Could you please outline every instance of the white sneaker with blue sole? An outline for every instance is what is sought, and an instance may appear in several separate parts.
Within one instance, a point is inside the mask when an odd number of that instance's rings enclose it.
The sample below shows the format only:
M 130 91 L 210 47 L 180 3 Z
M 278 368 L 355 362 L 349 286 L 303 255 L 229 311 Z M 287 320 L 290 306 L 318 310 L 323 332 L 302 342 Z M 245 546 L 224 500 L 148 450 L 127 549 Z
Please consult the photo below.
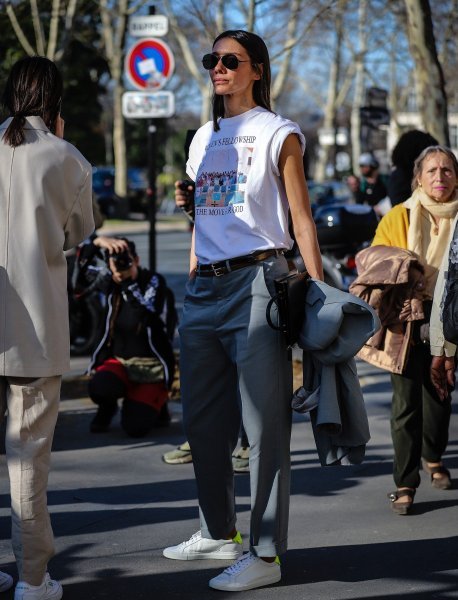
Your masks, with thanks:
M 235 563 L 226 569 L 219 575 L 209 581 L 209 586 L 214 589 L 224 591 L 245 591 L 277 583 L 281 580 L 281 570 L 278 557 L 272 562 L 267 562 L 249 552 L 240 557 Z

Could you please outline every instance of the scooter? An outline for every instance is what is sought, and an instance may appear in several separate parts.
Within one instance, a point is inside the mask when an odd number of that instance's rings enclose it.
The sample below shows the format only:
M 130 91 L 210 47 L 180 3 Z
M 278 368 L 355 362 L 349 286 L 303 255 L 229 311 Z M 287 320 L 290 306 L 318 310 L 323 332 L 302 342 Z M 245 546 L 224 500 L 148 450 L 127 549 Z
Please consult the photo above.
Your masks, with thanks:
M 370 244 L 378 224 L 378 218 L 372 207 L 364 205 L 352 204 L 332 204 L 316 208 L 313 214 L 317 230 L 318 241 L 321 249 L 325 282 L 346 292 L 357 275 L 355 256 L 358 251 Z

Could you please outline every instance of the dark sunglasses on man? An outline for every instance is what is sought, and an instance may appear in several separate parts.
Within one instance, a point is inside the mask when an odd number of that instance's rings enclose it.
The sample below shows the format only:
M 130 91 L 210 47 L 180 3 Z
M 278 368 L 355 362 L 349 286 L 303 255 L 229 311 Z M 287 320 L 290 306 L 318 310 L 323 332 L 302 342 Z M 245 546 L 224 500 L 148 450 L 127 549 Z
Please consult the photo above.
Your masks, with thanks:
M 202 61 L 203 68 L 207 70 L 214 69 L 221 59 L 221 61 L 224 67 L 230 70 L 236 70 L 240 63 L 246 62 L 250 62 L 250 60 L 240 60 L 236 55 L 231 53 L 223 55 L 219 55 L 212 53 L 210 53 L 203 56 Z

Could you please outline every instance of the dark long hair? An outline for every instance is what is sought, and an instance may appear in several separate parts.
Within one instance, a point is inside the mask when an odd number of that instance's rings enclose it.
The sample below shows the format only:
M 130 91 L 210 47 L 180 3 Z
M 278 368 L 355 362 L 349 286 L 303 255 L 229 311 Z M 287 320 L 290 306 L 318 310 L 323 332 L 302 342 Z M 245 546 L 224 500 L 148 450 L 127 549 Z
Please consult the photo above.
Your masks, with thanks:
M 26 122 L 25 117 L 30 116 L 40 116 L 47 126 L 52 129 L 60 111 L 63 88 L 62 78 L 55 64 L 49 59 L 39 56 L 22 58 L 14 64 L 9 74 L 3 95 L 2 102 L 13 118 L 3 137 L 3 141 L 13 147 L 21 145 L 25 140 L 23 128 Z
M 253 87 L 253 99 L 257 105 L 271 111 L 270 95 L 271 75 L 270 62 L 268 50 L 265 43 L 261 37 L 253 33 L 242 30 L 228 30 L 218 35 L 213 42 L 213 47 L 220 39 L 227 38 L 232 38 L 245 48 L 251 61 L 253 69 L 261 76 L 260 79 L 255 81 Z M 219 96 L 214 93 L 212 101 L 213 111 L 213 120 L 214 132 L 219 130 L 218 118 L 224 117 L 224 101 L 223 96 Z
M 438 141 L 430 134 L 419 130 L 413 129 L 402 134 L 399 139 L 392 152 L 391 161 L 394 166 L 402 169 L 409 177 L 413 177 L 413 169 L 415 160 L 424 149 L 430 146 L 434 146 L 438 145 Z

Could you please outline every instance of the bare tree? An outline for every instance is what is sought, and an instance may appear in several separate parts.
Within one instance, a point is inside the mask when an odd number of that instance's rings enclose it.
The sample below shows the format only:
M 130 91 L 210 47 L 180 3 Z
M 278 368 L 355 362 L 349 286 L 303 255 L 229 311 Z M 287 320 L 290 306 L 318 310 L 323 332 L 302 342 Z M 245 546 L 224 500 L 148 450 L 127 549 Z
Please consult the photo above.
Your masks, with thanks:
M 411 53 L 414 61 L 417 96 L 417 100 L 424 127 L 432 135 L 441 143 L 449 145 L 448 112 L 443 71 L 438 58 L 432 20 L 431 8 L 428 0 L 405 0 L 407 12 L 407 32 Z
M 200 115 L 201 123 L 205 123 L 209 119 L 211 93 L 207 75 L 203 74 L 201 69 L 196 59 L 191 43 L 187 28 L 182 26 L 179 22 L 178 18 L 173 9 L 169 0 L 164 0 L 164 4 L 169 20 L 171 29 L 177 41 L 185 63 L 192 77 L 198 86 L 202 100 Z M 204 37 L 199 40 L 210 45 L 211 35 L 205 14 L 200 12 L 195 13 L 197 18 L 204 26 Z M 218 1 L 215 19 L 218 27 L 225 28 L 224 13 L 224 4 Z
M 328 91 L 324 115 L 323 128 L 328 131 L 333 130 L 335 139 L 337 134 L 336 107 L 341 66 L 341 54 L 343 34 L 343 16 L 347 0 L 338 0 L 335 15 L 335 36 L 334 57 L 331 63 L 329 77 Z M 333 150 L 335 155 L 335 149 L 329 145 L 325 145 L 322 149 L 316 165 L 315 174 L 316 181 L 324 181 L 326 174 L 326 168 L 329 162 Z
M 113 7 L 107 0 L 100 0 L 99 6 L 102 28 L 101 30 L 105 57 L 109 66 L 111 78 L 111 87 L 113 99 L 113 147 L 115 171 L 115 193 L 121 197 L 125 197 L 127 193 L 127 168 L 124 123 L 122 112 L 122 95 L 124 91 L 123 80 L 123 69 L 124 47 L 127 26 L 128 8 L 128 0 L 118 0 Z
M 358 160 L 361 153 L 360 132 L 361 124 L 359 108 L 363 106 L 364 92 L 365 66 L 365 57 L 367 49 L 367 0 L 359 0 L 358 21 L 358 50 L 355 59 L 355 72 L 354 93 L 351 117 L 352 162 L 353 166 L 358 164 Z
M 210 112 L 211 89 L 207 77 L 203 72 L 195 57 L 198 52 L 208 48 L 218 33 L 231 27 L 242 28 L 256 32 L 258 21 L 256 12 L 267 6 L 272 16 L 272 27 L 264 36 L 269 46 L 274 73 L 272 84 L 271 97 L 274 104 L 285 90 L 291 71 L 291 61 L 294 50 L 304 43 L 306 35 L 320 16 L 329 9 L 336 0 L 328 0 L 324 2 L 318 2 L 311 17 L 302 25 L 301 17 L 304 17 L 304 8 L 311 8 L 303 0 L 279 1 L 275 2 L 264 0 L 240 0 L 237 4 L 239 18 L 236 25 L 226 16 L 227 2 L 194 1 L 178 4 L 169 0 L 163 0 L 163 5 L 169 18 L 171 29 L 176 39 L 185 64 L 199 90 L 202 99 L 201 110 L 201 123 L 207 122 Z
M 6 2 L 6 12 L 10 20 L 13 29 L 19 42 L 25 51 L 30 56 L 37 55 L 45 56 L 50 59 L 58 62 L 62 57 L 69 41 L 73 26 L 73 22 L 76 11 L 78 0 L 70 0 L 66 3 L 61 0 L 52 0 L 51 15 L 44 16 L 38 9 L 37 0 L 30 0 L 30 5 L 31 15 L 34 32 L 34 41 L 30 40 L 27 36 L 19 22 L 12 1 Z M 49 21 L 48 38 L 46 39 L 43 21 L 45 18 Z

